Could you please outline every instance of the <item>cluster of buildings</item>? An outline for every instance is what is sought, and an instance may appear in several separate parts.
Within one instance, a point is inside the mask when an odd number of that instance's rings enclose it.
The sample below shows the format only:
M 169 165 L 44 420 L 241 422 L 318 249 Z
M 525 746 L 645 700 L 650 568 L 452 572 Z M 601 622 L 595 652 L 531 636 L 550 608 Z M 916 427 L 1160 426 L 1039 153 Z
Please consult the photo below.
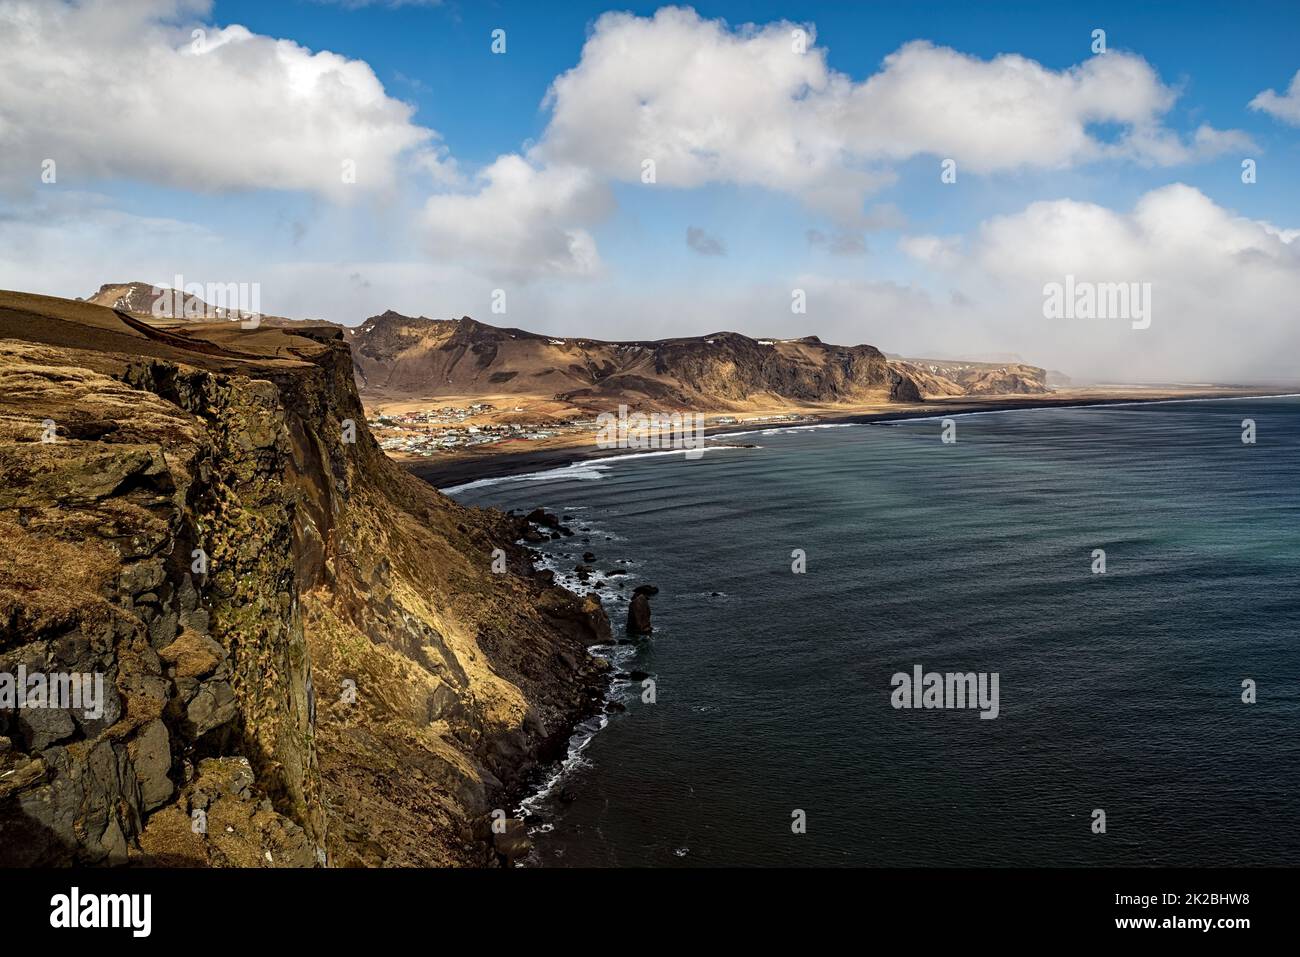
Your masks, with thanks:
M 449 429 L 439 432 L 401 430 L 396 434 L 380 435 L 379 444 L 384 450 L 402 452 L 409 454 L 429 456 L 444 450 L 496 443 L 509 436 L 486 431 L 478 426 L 464 429 Z
M 383 449 L 412 455 L 429 456 L 445 451 L 498 443 L 507 440 L 539 441 L 579 428 L 594 427 L 594 423 L 572 419 L 544 425 L 513 423 L 486 423 L 472 424 L 469 420 L 496 410 L 490 403 L 475 403 L 466 407 L 452 407 L 396 413 L 386 412 L 369 419 L 368 423 Z
M 732 416 L 716 416 L 711 419 L 711 425 L 725 425 L 759 423 L 812 421 L 814 417 L 795 413 L 781 414 L 743 418 Z
M 370 425 L 390 428 L 417 425 L 461 423 L 472 417 L 493 411 L 495 407 L 489 403 L 475 403 L 465 407 L 446 407 L 435 409 L 397 413 L 382 413 L 369 423 Z
M 577 431 L 594 431 L 599 424 L 598 420 L 571 418 L 539 425 L 535 424 L 481 422 L 474 424 L 471 420 L 497 410 L 492 404 L 479 402 L 465 407 L 447 407 L 414 411 L 381 413 L 367 421 L 383 450 L 411 455 L 430 456 L 443 452 L 499 443 L 508 440 L 538 441 Z M 811 421 L 811 417 L 797 414 L 780 414 L 754 417 L 716 416 L 710 418 L 710 423 L 716 426 Z

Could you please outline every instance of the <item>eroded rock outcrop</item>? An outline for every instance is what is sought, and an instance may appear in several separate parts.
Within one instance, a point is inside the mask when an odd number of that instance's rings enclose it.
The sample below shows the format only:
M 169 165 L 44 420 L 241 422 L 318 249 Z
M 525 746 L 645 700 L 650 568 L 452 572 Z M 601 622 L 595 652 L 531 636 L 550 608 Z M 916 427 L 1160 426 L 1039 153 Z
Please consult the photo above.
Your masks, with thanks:
M 649 598 L 658 593 L 658 588 L 652 585 L 640 585 L 635 588 L 629 604 L 626 631 L 629 635 L 638 636 L 644 636 L 653 633 L 653 627 L 651 621 L 651 610 Z

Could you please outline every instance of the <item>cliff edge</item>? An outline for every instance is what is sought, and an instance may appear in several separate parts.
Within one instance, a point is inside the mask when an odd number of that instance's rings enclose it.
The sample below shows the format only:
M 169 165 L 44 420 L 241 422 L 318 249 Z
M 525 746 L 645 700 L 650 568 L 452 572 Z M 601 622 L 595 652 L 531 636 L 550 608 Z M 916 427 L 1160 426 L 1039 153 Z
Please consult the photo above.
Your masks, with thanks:
M 387 459 L 367 432 L 347 343 L 330 326 L 245 330 L 232 323 L 195 323 L 163 331 L 119 310 L 75 301 L 0 291 L 0 864 L 121 864 L 274 866 L 353 865 L 479 865 L 494 863 L 491 812 L 507 808 L 541 763 L 562 753 L 571 725 L 598 706 L 607 667 L 586 649 L 610 636 L 604 609 L 535 577 L 515 520 L 494 511 L 462 508 Z M 79 708 L 51 707 L 55 688 L 83 680 L 87 693 Z

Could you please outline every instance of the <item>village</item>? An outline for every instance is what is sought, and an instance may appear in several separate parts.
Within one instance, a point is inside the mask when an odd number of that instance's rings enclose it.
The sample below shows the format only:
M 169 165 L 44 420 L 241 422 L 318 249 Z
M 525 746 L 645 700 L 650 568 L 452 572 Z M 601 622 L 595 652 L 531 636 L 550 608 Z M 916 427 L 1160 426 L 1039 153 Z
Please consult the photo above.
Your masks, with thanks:
M 510 441 L 536 442 L 584 432 L 595 433 L 601 423 L 597 417 L 552 419 L 542 422 L 491 421 L 503 412 L 490 403 L 479 402 L 464 406 L 449 406 L 411 411 L 382 411 L 366 419 L 382 449 L 397 454 L 423 457 Z M 716 426 L 756 425 L 765 426 L 812 421 L 810 416 L 795 414 L 779 414 L 749 417 L 727 415 L 710 417 L 709 424 Z M 524 411 L 521 406 L 513 409 L 515 415 Z
M 573 418 L 551 421 L 543 424 L 531 423 L 480 421 L 498 411 L 491 403 L 478 402 L 464 407 L 447 406 L 435 409 L 401 412 L 382 412 L 367 420 L 383 450 L 417 456 L 429 456 L 448 451 L 498 443 L 509 440 L 540 441 L 569 432 L 595 428 L 595 419 L 586 421 Z

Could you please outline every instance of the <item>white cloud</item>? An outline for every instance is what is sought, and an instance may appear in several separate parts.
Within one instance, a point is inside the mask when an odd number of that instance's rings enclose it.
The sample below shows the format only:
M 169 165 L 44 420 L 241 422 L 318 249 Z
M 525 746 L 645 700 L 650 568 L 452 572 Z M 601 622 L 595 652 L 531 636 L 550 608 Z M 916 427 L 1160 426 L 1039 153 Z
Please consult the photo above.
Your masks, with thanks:
M 0 0 L 0 125 L 5 141 L 4 174 L 9 187 L 39 183 L 43 159 L 55 159 L 59 183 L 82 187 L 97 178 L 125 178 L 202 191 L 267 188 L 320 191 L 343 201 L 358 191 L 392 189 L 401 157 L 410 150 L 439 172 L 436 134 L 412 123 L 413 108 L 388 96 L 368 64 L 328 52 L 313 52 L 293 42 L 254 34 L 242 26 L 210 27 L 201 20 L 210 11 L 210 0 L 84 0 Z M 356 184 L 344 183 L 343 161 L 355 162 Z
M 1300 326 L 1294 321 L 1296 301 L 1300 301 L 1300 243 L 1295 242 L 1296 231 L 1238 217 L 1189 185 L 1175 184 L 1146 193 L 1130 212 L 1118 212 L 1095 204 L 1066 200 L 1034 202 L 1019 213 L 989 219 L 959 250 L 937 259 L 924 254 L 942 243 L 915 238 L 903 248 L 935 268 L 937 276 L 958 288 L 975 306 L 966 329 L 953 329 L 955 337 L 979 334 L 1036 362 L 1111 381 L 1194 379 L 1226 381 L 1294 378 L 1290 360 L 1300 346 Z M 1080 282 L 1151 283 L 1151 328 L 1136 331 L 1124 320 L 1048 320 L 1042 313 L 1044 284 L 1063 281 L 1068 274 Z
M 833 77 L 826 67 L 824 51 L 811 47 L 804 56 L 791 52 L 793 24 L 784 22 L 735 33 L 721 21 L 702 20 L 693 10 L 666 7 L 649 19 L 609 12 L 598 20 L 576 67 L 555 79 L 546 99 L 554 111 L 538 151 L 540 157 L 585 165 L 618 181 L 640 180 L 644 159 L 655 161 L 657 183 L 687 188 L 724 180 L 797 193 L 832 207 L 845 196 L 857 196 L 888 181 L 888 173 L 847 165 L 843 146 L 822 106 L 834 106 L 827 94 Z
M 1300 126 L 1300 71 L 1296 72 L 1286 93 L 1281 95 L 1270 89 L 1261 92 L 1250 101 L 1249 108 L 1265 112 L 1288 124 Z
M 1092 57 L 1078 65 L 1057 72 L 1021 55 L 1003 54 L 987 61 L 917 40 L 885 58 L 884 68 L 850 93 L 844 121 L 854 148 L 867 154 L 902 159 L 922 154 L 957 159 L 959 168 L 985 173 L 1026 168 L 1065 168 L 1092 161 L 1118 159 L 1159 166 L 1176 165 L 1250 144 L 1245 134 L 1202 125 L 1188 141 L 1160 122 L 1177 98 L 1142 57 L 1118 51 Z M 1095 131 L 1096 124 L 1118 125 L 1120 132 L 1112 141 L 1100 138 Z
M 1030 167 L 1059 168 L 1103 159 L 1125 159 L 1152 165 L 1174 165 L 1249 143 L 1244 134 L 1203 127 L 1188 141 L 1161 123 L 1178 96 L 1139 55 L 1113 51 L 1058 72 L 1020 55 L 1000 55 L 987 61 L 925 42 L 908 43 L 885 59 L 881 70 L 860 83 L 828 67 L 825 49 L 815 47 L 813 29 L 786 22 L 730 29 L 724 21 L 703 19 L 691 9 L 663 8 L 650 18 L 608 12 L 597 21 L 578 65 L 555 80 L 546 98 L 554 113 L 536 153 L 539 158 L 586 166 L 616 180 L 637 181 L 645 159 L 655 160 L 657 183 L 686 188 L 719 181 L 790 192 L 824 211 L 850 216 L 860 208 L 863 196 L 893 180 L 889 164 L 923 154 L 956 159 L 960 168 L 986 173 Z M 1105 139 L 1095 133 L 1096 124 L 1118 125 L 1119 136 Z M 796 52 L 794 34 L 801 29 L 809 36 L 807 52 Z
M 594 240 L 585 227 L 601 220 L 613 209 L 613 199 L 607 187 L 583 168 L 563 166 L 537 167 L 516 154 L 501 156 L 478 176 L 478 192 L 437 194 L 427 200 L 422 222 L 434 254 L 477 264 L 503 279 L 523 280 L 545 275 L 589 276 L 599 271 L 601 264 Z

